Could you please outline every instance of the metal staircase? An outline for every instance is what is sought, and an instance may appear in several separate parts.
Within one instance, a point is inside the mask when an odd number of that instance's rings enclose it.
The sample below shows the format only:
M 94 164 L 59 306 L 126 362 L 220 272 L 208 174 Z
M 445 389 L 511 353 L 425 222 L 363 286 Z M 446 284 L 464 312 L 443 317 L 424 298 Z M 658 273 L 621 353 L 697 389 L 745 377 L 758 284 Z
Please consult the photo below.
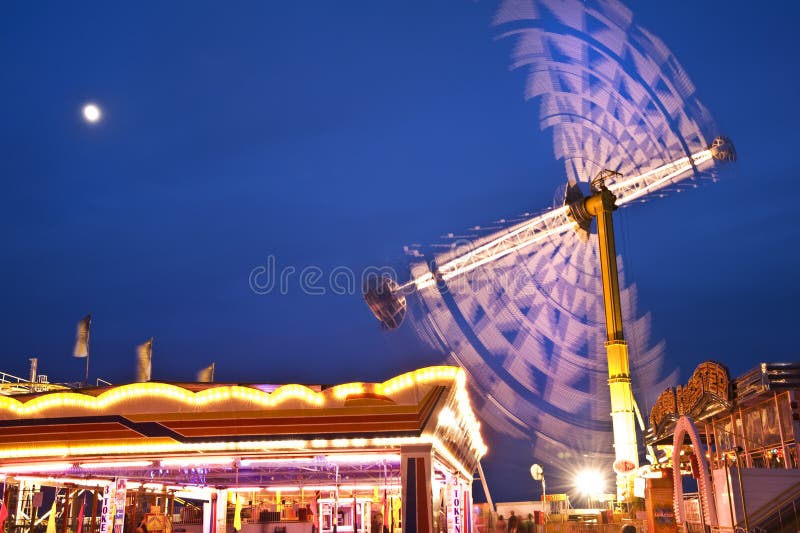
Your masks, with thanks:
M 764 506 L 748 517 L 748 521 L 751 530 L 758 530 L 770 532 L 794 532 L 798 531 L 800 523 L 800 482 L 794 485 L 779 499 Z

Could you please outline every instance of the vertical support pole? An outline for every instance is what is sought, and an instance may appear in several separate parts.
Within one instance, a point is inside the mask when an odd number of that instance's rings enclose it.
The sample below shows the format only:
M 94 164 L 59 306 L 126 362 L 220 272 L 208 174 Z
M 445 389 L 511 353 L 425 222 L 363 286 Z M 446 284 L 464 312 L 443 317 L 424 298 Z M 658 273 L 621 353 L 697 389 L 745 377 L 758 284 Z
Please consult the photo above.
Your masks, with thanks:
M 788 449 L 786 445 L 786 440 L 783 425 L 783 418 L 781 414 L 781 402 L 779 402 L 779 396 L 776 392 L 773 392 L 773 396 L 776 410 L 776 419 L 778 424 L 780 440 L 781 450 L 784 462 L 784 469 L 790 469 L 789 465 L 790 459 L 788 455 Z M 789 409 L 789 405 L 787 400 L 785 403 L 785 407 L 788 412 Z M 787 393 L 782 393 L 780 396 L 783 397 L 788 398 Z
M 92 491 L 91 515 L 89 533 L 95 533 L 95 529 L 97 514 L 98 490 L 96 489 Z
M 24 524 L 26 514 L 30 521 L 32 529 L 35 529 L 37 517 L 34 512 L 34 498 L 37 492 L 41 492 L 43 488 L 42 485 L 37 485 L 31 482 L 24 482 L 20 481 L 17 494 L 18 508 L 23 510 L 16 515 L 18 525 Z M 23 488 L 23 483 L 25 484 Z M 56 495 L 57 497 L 57 488 Z
M 749 522 L 745 498 L 745 495 L 741 471 L 742 468 L 740 458 L 740 452 L 738 448 L 735 451 L 736 456 L 737 474 L 740 493 L 742 505 L 743 516 L 745 528 L 745 531 L 750 531 Z
M 6 511 L 8 511 L 8 495 L 10 494 L 11 488 L 6 482 L 3 482 L 3 503 L 6 507 Z M 3 533 L 5 533 L 7 528 L 6 525 L 12 520 L 8 520 L 3 522 L 3 526 L 0 530 Z
M 751 457 L 749 452 L 749 448 L 748 444 L 753 436 L 746 434 L 747 429 L 744 423 L 743 413 L 741 407 L 739 407 L 738 412 L 738 416 L 742 423 L 742 441 L 740 446 L 743 448 L 745 455 L 745 466 L 748 468 L 752 468 Z M 737 465 L 739 461 L 737 454 Z
M 133 495 L 133 509 L 131 515 L 131 527 L 134 532 L 137 528 L 139 523 L 137 520 L 138 498 L 142 488 L 140 487 Z
M 79 502 L 81 490 L 80 488 L 76 488 L 72 494 L 71 507 L 71 514 L 73 515 L 70 519 L 70 531 L 77 531 L 78 527 L 78 515 L 80 511 Z
M 628 345 L 624 339 L 622 315 L 612 213 L 616 208 L 615 203 L 616 197 L 602 184 L 600 190 L 585 201 L 585 207 L 588 213 L 596 217 L 597 221 L 607 340 L 605 344 L 607 354 L 611 408 L 615 453 L 615 465 L 617 472 L 617 497 L 622 500 L 629 500 L 629 476 L 619 471 L 619 467 L 624 467 L 630 473 L 639 467 L 632 389 L 629 364 Z
M 482 467 L 480 461 L 478 461 L 477 466 L 478 471 L 483 490 L 490 509 L 494 510 L 494 504 L 491 497 Z
M 465 530 L 464 528 L 465 533 L 472 533 L 478 529 L 475 526 L 473 520 L 473 498 L 471 484 L 464 484 L 463 486 L 465 506 L 464 515 L 464 519 L 466 523 Z
M 546 520 L 550 513 L 550 507 L 549 503 L 547 499 L 546 488 L 546 483 L 544 475 L 541 480 L 542 488 L 542 497 L 541 495 L 542 503 L 541 510 Z
M 220 494 L 215 492 L 211 495 L 210 502 L 210 514 L 209 533 L 217 533 L 217 528 L 216 524 L 217 520 L 218 499 L 220 496 Z
M 214 516 L 215 520 L 212 530 L 213 533 L 225 533 L 227 525 L 228 491 L 227 489 L 217 489 L 217 497 Z
M 597 219 L 600 257 L 604 300 L 607 341 L 624 341 L 621 305 L 612 213 L 616 208 L 614 204 L 615 199 L 612 193 L 604 188 L 596 195 L 587 199 L 587 208 Z
M 797 462 L 800 463 L 800 419 L 794 419 L 795 408 L 791 407 L 797 404 L 798 399 L 797 394 L 793 389 L 788 392 L 789 405 L 792 427 L 792 437 L 794 441 L 793 447 L 794 449 L 794 456 Z
M 432 494 L 432 446 L 428 444 L 401 446 L 402 522 L 403 533 L 433 533 Z
M 727 454 L 724 457 L 725 474 L 727 494 L 726 495 L 728 501 L 729 513 L 729 522 L 728 526 L 733 530 L 735 521 L 734 518 L 735 516 L 733 506 L 733 495 L 731 486 L 730 473 L 730 467 L 729 469 Z
M 70 500 L 71 489 L 68 487 L 66 487 L 64 501 L 62 509 L 62 533 L 67 533 L 68 525 L 69 527 L 71 508 L 71 498 Z

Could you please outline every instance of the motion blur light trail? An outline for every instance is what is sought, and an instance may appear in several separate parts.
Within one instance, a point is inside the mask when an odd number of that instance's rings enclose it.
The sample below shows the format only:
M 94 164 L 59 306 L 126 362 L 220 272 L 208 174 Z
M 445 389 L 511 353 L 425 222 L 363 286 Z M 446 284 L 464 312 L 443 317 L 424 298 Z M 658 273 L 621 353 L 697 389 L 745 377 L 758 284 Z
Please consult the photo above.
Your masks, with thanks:
M 413 248 L 413 255 L 424 260 L 411 265 L 411 281 L 402 286 L 386 282 L 394 299 L 367 294 L 367 302 L 388 330 L 400 325 L 406 310 L 405 296 L 416 292 L 416 304 L 410 307 L 414 325 L 421 337 L 467 371 L 481 419 L 502 435 L 530 442 L 530 457 L 502 458 L 523 476 L 532 460 L 563 470 L 554 485 L 569 486 L 574 468 L 584 465 L 610 470 L 613 456 L 600 264 L 597 237 L 567 230 L 574 226 L 564 206 L 467 243 L 451 240 L 445 253 Z M 493 21 L 501 39 L 513 39 L 512 69 L 526 68 L 525 98 L 539 102 L 541 128 L 552 132 L 555 157 L 563 161 L 568 185 L 589 181 L 606 168 L 622 175 L 606 184 L 622 205 L 644 200 L 654 191 L 714 176 L 716 161 L 736 158 L 731 143 L 722 137 L 709 141 L 717 132 L 690 79 L 665 44 L 633 22 L 633 13 L 619 2 L 509 0 L 501 4 Z M 650 315 L 637 313 L 635 286 L 625 283 L 624 270 L 619 264 L 621 295 L 635 397 L 643 408 L 652 404 L 657 393 L 675 382 L 678 370 L 664 368 L 664 343 L 650 341 Z
M 435 274 L 430 272 L 423 274 L 397 289 L 402 290 L 412 285 L 417 291 L 436 285 L 437 278 L 446 281 L 466 273 L 509 254 L 548 238 L 553 238 L 573 228 L 574 223 L 569 217 L 569 208 L 565 206 L 547 212 L 499 234 L 492 235 L 487 242 L 471 243 L 473 249 L 464 253 L 456 247 L 455 257 L 437 267 Z M 674 183 L 691 176 L 691 172 L 703 167 L 714 158 L 712 150 L 706 149 L 649 171 L 641 175 L 610 182 L 607 186 L 617 198 L 616 205 L 621 206 Z

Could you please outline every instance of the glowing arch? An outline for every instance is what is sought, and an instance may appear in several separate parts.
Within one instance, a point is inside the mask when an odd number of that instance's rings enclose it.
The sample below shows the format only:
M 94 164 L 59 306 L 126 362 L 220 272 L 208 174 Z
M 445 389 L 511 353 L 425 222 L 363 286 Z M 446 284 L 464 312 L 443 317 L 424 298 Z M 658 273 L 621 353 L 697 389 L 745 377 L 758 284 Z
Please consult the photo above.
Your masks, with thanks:
M 712 490 L 707 459 L 702 451 L 702 443 L 695 425 L 689 416 L 681 416 L 675 425 L 673 443 L 673 455 L 672 462 L 673 466 L 674 504 L 675 516 L 678 524 L 684 524 L 683 501 L 683 492 L 680 469 L 680 452 L 685 435 L 688 434 L 695 451 L 695 455 L 698 459 L 700 474 L 698 481 L 698 490 L 704 522 L 713 527 L 718 525 L 716 510 Z

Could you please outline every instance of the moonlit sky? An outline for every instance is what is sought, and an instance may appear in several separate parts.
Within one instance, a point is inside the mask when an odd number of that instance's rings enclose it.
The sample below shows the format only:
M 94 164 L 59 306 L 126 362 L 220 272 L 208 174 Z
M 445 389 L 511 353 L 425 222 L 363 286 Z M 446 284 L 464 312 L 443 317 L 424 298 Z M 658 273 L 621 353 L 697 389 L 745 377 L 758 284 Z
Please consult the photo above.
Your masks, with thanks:
M 555 189 L 564 179 L 563 165 L 553 158 L 550 136 L 538 130 L 537 106 L 523 99 L 523 72 L 508 72 L 510 41 L 495 41 L 490 24 L 495 2 L 346 2 L 215 4 L 4 3 L 0 8 L 0 61 L 4 68 L 0 109 L 0 217 L 2 225 L 0 370 L 26 376 L 29 357 L 39 357 L 39 370 L 55 381 L 83 380 L 85 362 L 71 355 L 77 321 L 93 313 L 90 375 L 119 383 L 134 379 L 136 345 L 154 336 L 153 379 L 190 382 L 198 369 L 216 361 L 217 381 L 329 383 L 384 380 L 410 369 L 442 362 L 407 328 L 383 334 L 359 295 L 309 295 L 300 290 L 297 271 L 318 265 L 327 276 L 338 265 L 358 272 L 368 265 L 388 265 L 405 274 L 404 244 L 435 242 L 443 234 L 551 205 Z M 681 367 L 684 382 L 698 362 L 711 358 L 727 364 L 735 377 L 762 361 L 796 360 L 796 302 L 800 296 L 797 200 L 798 55 L 794 34 L 799 9 L 794 3 L 635 3 L 635 21 L 662 38 L 682 63 L 720 127 L 736 144 L 741 161 L 723 171 L 719 182 L 619 211 L 617 244 L 628 278 L 639 286 L 639 310 L 653 312 L 653 339 L 666 339 L 668 364 Z M 254 294 L 248 284 L 249 273 L 273 255 L 278 268 L 296 267 L 286 293 Z M 486 472 L 497 500 L 528 497 L 521 487 L 493 484 L 490 467 Z M 91 126 L 82 119 L 82 106 L 91 101 L 102 108 L 103 120 Z M 503 443 L 490 443 L 490 460 L 503 452 Z

